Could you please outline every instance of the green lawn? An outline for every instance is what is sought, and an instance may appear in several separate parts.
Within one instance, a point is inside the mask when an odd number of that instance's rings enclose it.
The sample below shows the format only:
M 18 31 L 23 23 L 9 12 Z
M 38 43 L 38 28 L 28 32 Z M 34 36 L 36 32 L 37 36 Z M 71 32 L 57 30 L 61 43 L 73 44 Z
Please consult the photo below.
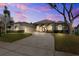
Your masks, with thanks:
M 33 34 L 28 33 L 24 34 L 25 33 L 9 33 L 5 35 L 3 33 L 1 37 L 0 36 L 0 41 L 9 42 L 13 42 L 24 38 L 32 35 Z
M 64 34 L 59 33 L 57 34 L 53 34 L 55 37 L 55 42 L 56 50 L 61 51 L 68 52 L 75 53 L 79 54 L 79 36 L 74 35 Z

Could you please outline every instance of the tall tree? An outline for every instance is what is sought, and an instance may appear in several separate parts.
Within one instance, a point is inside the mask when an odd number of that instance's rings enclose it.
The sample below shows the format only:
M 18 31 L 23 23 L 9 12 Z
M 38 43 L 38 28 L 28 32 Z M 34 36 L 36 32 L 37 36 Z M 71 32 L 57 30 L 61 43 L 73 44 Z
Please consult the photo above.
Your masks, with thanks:
M 10 20 L 10 12 L 7 7 L 8 6 L 4 6 L 4 12 L 3 10 L 4 15 L 4 19 L 5 18 L 3 22 L 4 22 L 5 26 L 5 35 L 7 31 L 7 24 Z
M 64 17 L 64 20 L 69 27 L 69 31 L 71 35 L 73 32 L 73 26 L 72 26 L 74 21 L 79 15 L 79 14 L 75 15 L 72 13 L 73 9 L 73 5 L 75 5 L 71 3 L 70 5 L 69 3 L 69 7 L 65 6 L 68 4 L 62 3 L 61 2 L 62 8 L 62 10 L 60 10 L 58 6 L 56 5 L 58 4 L 50 3 L 48 4 L 59 13 Z

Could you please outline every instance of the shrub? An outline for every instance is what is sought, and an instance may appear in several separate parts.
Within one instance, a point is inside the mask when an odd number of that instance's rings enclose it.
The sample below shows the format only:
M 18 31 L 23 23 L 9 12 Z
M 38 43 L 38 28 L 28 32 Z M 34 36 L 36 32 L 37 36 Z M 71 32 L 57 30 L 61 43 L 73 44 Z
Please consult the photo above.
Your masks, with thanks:
M 19 30 L 16 32 L 20 33 L 24 33 L 24 30 Z
M 16 31 L 8 30 L 7 33 L 24 33 L 24 30 L 20 30 Z

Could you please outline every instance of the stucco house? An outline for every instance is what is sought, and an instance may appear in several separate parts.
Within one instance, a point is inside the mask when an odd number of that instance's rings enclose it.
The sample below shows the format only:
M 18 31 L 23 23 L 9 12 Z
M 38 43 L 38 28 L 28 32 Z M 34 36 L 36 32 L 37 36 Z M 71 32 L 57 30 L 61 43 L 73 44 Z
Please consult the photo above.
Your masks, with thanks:
M 68 27 L 65 22 L 61 21 L 56 22 L 49 20 L 44 20 L 36 22 L 34 24 L 36 27 L 36 31 L 41 32 L 68 32 Z
M 21 31 L 25 33 L 30 33 L 34 32 L 35 28 L 31 23 L 23 22 L 18 22 L 14 23 L 14 24 L 11 28 L 12 31 Z

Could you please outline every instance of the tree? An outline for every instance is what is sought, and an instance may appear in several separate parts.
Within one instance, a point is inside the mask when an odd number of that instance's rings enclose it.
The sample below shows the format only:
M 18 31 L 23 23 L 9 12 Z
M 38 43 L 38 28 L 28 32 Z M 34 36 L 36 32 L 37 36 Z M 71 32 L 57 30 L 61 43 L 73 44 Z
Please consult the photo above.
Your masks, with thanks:
M 70 3 L 72 4 L 68 4 L 70 5 L 69 8 L 65 5 L 68 5 L 64 3 L 61 3 L 62 7 L 62 11 L 58 8 L 57 4 L 49 3 L 49 5 L 59 13 L 64 17 L 64 20 L 69 27 L 69 33 L 72 34 L 73 30 L 73 26 L 72 25 L 74 21 L 79 15 L 79 14 L 75 15 L 72 13 L 73 9 L 73 5 L 75 4 Z
M 7 7 L 8 6 L 4 6 L 4 12 L 3 10 L 4 15 L 4 19 L 5 18 L 3 22 L 4 22 L 5 26 L 5 35 L 7 31 L 7 22 L 8 24 L 11 18 L 10 16 L 10 12 Z

